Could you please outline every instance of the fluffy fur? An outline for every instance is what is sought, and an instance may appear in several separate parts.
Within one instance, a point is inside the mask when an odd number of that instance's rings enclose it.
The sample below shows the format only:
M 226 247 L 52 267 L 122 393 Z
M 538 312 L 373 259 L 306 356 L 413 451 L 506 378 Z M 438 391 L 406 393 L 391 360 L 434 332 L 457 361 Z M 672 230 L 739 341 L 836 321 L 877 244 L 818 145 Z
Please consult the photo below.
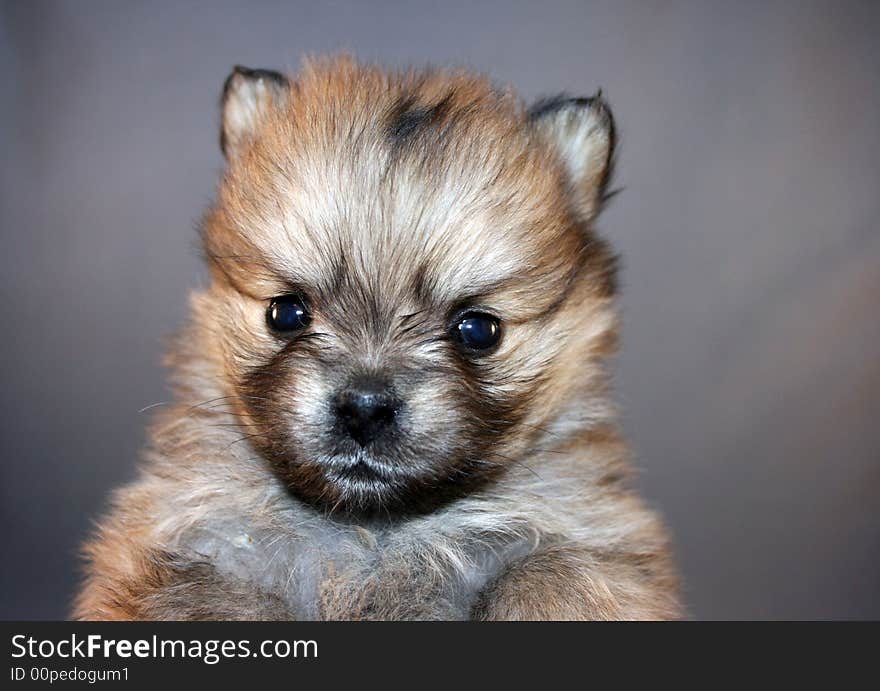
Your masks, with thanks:
M 660 619 L 680 614 L 666 534 L 629 486 L 628 450 L 617 434 L 602 361 L 615 350 L 614 257 L 592 227 L 606 195 L 615 134 L 610 112 L 602 99 L 550 99 L 528 109 L 512 94 L 470 74 L 439 71 L 392 73 L 342 58 L 308 64 L 296 78 L 237 68 L 224 88 L 222 144 L 228 163 L 216 203 L 204 218 L 203 237 L 211 284 L 192 298 L 192 317 L 171 355 L 177 401 L 158 415 L 139 480 L 115 494 L 112 510 L 86 549 L 89 569 L 73 615 L 81 619 Z M 392 437 L 363 449 L 341 442 L 328 402 L 343 383 L 364 375 L 383 377 L 403 401 Z M 499 317 L 504 333 L 497 350 L 477 357 L 460 351 L 448 334 L 460 311 L 478 308 Z M 291 293 L 303 296 L 314 318 L 304 333 L 285 340 L 266 326 L 269 299 Z

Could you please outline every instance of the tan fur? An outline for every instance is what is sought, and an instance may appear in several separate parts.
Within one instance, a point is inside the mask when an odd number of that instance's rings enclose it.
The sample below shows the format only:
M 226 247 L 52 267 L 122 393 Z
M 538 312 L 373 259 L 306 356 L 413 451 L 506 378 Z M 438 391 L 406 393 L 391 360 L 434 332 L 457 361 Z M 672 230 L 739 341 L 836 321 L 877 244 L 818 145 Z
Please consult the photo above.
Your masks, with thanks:
M 88 574 L 73 615 L 81 619 L 194 618 L 396 619 L 401 618 L 564 619 L 674 618 L 680 615 L 676 581 L 664 529 L 628 486 L 628 453 L 614 426 L 602 362 L 617 344 L 617 320 L 613 299 L 613 258 L 590 226 L 600 205 L 613 141 L 605 105 L 581 132 L 571 120 L 533 126 L 518 98 L 473 75 L 439 71 L 392 73 L 342 59 L 308 64 L 288 88 L 257 89 L 226 97 L 224 138 L 229 163 L 216 203 L 205 218 L 204 239 L 213 282 L 192 300 L 192 320 L 171 355 L 177 401 L 158 416 L 141 478 L 116 494 L 112 510 L 87 548 Z M 429 488 L 431 473 L 462 473 L 469 441 L 491 438 L 482 483 L 427 510 L 359 518 L 344 511 L 349 499 L 321 476 L 323 404 L 341 375 L 353 367 L 385 368 L 405 384 L 412 441 L 396 464 L 423 449 L 427 475 L 415 478 Z M 450 306 L 472 295 L 501 318 L 505 333 L 498 349 L 476 365 L 456 365 L 441 337 Z M 295 285 L 315 296 L 313 330 L 321 334 L 319 354 L 279 356 L 279 341 L 265 328 L 266 301 Z M 387 134 L 401 105 L 416 111 L 437 106 L 425 132 Z M 586 146 L 587 163 L 573 167 L 552 138 L 574 133 Z M 489 393 L 504 420 L 472 420 Z M 267 396 L 254 396 L 245 384 L 260 366 Z M 321 489 L 313 504 L 298 498 L 306 481 Z M 300 470 L 296 477 L 278 473 L 289 461 Z M 416 313 L 420 328 L 408 331 L 405 316 Z

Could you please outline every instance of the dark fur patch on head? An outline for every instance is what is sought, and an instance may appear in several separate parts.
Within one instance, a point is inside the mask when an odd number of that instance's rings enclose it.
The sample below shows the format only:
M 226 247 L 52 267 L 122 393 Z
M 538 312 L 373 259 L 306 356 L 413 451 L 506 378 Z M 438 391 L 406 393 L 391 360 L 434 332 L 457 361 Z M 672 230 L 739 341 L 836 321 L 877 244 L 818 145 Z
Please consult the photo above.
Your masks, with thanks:
M 412 282 L 412 291 L 416 299 L 420 303 L 426 303 L 430 302 L 431 292 L 431 288 L 429 280 L 429 266 L 423 261 L 416 269 L 413 275 Z
M 435 103 L 427 105 L 418 105 L 414 96 L 402 97 L 394 106 L 389 114 L 386 134 L 393 147 L 397 148 L 409 144 L 423 133 L 442 122 L 449 111 L 454 94 L 451 92 Z

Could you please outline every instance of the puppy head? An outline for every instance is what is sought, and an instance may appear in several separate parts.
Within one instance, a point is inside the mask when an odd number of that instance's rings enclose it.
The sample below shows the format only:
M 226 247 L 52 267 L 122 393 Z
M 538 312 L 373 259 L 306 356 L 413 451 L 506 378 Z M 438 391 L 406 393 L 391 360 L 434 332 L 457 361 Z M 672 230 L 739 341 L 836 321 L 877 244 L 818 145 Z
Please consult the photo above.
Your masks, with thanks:
M 212 273 L 212 286 L 195 300 L 196 319 L 218 356 L 224 386 L 240 400 L 239 414 L 253 444 L 297 495 L 321 505 L 359 511 L 417 509 L 479 486 L 517 462 L 568 409 L 584 388 L 600 385 L 597 361 L 613 344 L 613 258 L 590 228 L 604 198 L 614 135 L 609 110 L 599 99 L 552 99 L 527 110 L 512 96 L 471 75 L 443 72 L 392 74 L 343 59 L 309 66 L 294 80 L 273 72 L 235 69 L 224 89 L 222 144 L 228 163 L 217 202 L 206 218 L 203 235 Z

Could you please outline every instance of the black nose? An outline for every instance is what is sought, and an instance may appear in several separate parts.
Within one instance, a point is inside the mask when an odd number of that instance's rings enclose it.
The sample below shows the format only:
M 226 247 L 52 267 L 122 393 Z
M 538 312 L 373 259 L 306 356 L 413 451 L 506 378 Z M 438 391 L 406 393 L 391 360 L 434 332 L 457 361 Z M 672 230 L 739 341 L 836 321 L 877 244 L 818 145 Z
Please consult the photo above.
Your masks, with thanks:
M 395 395 L 382 382 L 360 382 L 345 389 L 338 394 L 335 401 L 335 413 L 342 428 L 361 446 L 366 446 L 388 431 L 394 423 L 400 404 Z

